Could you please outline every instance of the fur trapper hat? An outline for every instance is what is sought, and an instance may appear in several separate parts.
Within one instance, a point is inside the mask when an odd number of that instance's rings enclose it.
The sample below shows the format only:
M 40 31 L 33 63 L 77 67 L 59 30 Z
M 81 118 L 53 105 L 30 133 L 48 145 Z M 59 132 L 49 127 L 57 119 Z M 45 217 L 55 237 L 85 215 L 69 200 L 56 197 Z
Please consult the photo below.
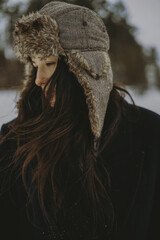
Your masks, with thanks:
M 87 8 L 67 3 L 54 1 L 47 4 L 40 10 L 37 12 L 24 16 L 17 20 L 14 31 L 14 48 L 16 55 L 20 61 L 26 64 L 26 71 L 27 81 L 29 81 L 29 77 L 33 70 L 30 62 L 29 57 L 36 54 L 41 54 L 43 59 L 52 55 L 57 56 L 63 55 L 67 64 L 68 64 L 70 71 L 75 74 L 79 83 L 83 88 L 89 111 L 89 118 L 92 132 L 96 140 L 100 137 L 104 122 L 109 97 L 113 86 L 111 65 L 108 53 L 109 47 L 109 39 L 106 28 L 101 18 L 94 12 Z

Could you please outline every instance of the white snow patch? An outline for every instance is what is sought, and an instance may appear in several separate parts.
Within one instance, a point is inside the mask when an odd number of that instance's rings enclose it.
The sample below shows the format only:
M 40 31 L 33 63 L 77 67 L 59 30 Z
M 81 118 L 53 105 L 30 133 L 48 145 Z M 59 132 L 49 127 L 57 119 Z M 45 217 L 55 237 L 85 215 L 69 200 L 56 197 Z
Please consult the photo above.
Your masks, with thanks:
M 0 90 L 0 128 L 2 124 L 7 122 L 13 119 L 17 116 L 16 105 L 16 103 L 18 99 L 19 95 L 19 91 L 13 90 Z

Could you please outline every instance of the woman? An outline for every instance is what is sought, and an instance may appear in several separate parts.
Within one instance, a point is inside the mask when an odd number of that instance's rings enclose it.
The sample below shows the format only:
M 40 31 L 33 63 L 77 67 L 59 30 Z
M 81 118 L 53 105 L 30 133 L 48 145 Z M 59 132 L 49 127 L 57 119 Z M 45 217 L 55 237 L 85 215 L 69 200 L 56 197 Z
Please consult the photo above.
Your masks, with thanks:
M 58 239 L 70 240 L 75 239 L 91 240 L 118 239 L 150 240 L 160 237 L 158 219 L 160 212 L 159 166 L 160 154 L 159 146 L 160 134 L 160 117 L 155 113 L 126 102 L 120 93 L 125 91 L 113 84 L 110 60 L 108 54 L 109 40 L 105 25 L 97 14 L 86 8 L 61 2 L 50 2 L 39 11 L 20 18 L 16 23 L 14 33 L 14 49 L 18 58 L 25 63 L 26 75 L 26 83 L 17 105 L 18 109 L 18 117 L 11 122 L 2 126 L 0 151 L 1 163 L 1 183 L 0 213 L 3 239 Z

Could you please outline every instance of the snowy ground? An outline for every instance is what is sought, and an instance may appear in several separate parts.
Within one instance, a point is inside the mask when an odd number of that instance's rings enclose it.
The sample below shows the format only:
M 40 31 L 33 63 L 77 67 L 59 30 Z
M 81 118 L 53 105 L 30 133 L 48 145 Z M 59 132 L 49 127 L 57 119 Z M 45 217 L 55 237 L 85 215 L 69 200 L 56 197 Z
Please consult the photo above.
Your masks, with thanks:
M 18 101 L 19 92 L 15 90 L 0 90 L 0 128 L 2 124 L 7 122 L 13 119 L 16 115 L 16 109 L 15 107 L 17 99 Z M 144 95 L 140 95 L 136 94 L 133 90 L 129 90 L 129 91 L 131 94 L 137 105 L 147 108 L 160 114 L 160 91 L 157 90 L 153 88 L 145 93 Z
M 15 90 L 0 90 L 0 126 L 4 123 L 5 123 L 13 119 L 17 115 L 15 106 L 16 104 L 17 99 L 18 101 L 19 92 Z

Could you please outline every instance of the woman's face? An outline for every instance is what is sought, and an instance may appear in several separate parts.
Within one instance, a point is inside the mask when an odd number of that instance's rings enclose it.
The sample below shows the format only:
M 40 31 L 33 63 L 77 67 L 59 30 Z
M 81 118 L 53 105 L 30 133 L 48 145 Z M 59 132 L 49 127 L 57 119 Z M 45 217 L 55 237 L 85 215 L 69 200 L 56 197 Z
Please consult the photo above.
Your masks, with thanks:
M 41 87 L 43 89 L 55 71 L 58 63 L 58 57 L 52 56 L 49 57 L 43 60 L 41 60 L 41 56 L 40 55 L 36 55 L 32 57 L 31 58 L 31 59 L 33 66 L 37 68 L 37 72 L 35 82 L 36 85 Z M 51 101 L 51 106 L 54 106 L 55 101 L 56 97 L 56 93 L 54 88 L 53 91 L 53 95 Z M 45 89 L 45 94 L 47 97 L 47 92 L 50 84 L 49 83 Z

